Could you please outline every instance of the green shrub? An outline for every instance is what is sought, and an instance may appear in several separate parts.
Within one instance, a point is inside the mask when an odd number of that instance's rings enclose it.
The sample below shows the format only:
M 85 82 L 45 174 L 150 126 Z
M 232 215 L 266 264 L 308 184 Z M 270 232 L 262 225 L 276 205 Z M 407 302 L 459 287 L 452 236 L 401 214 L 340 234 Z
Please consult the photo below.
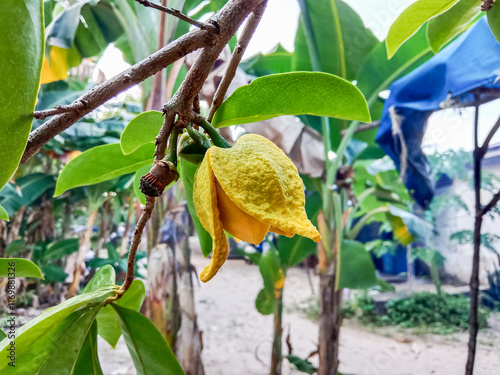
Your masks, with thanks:
M 438 328 L 446 328 L 469 329 L 468 321 L 470 308 L 470 299 L 464 296 L 456 296 L 445 294 L 435 294 L 427 292 L 413 294 L 410 298 L 390 301 L 386 304 L 388 316 L 393 324 L 408 328 L 415 327 L 426 326 Z M 480 329 L 486 327 L 489 314 L 489 310 L 481 306 L 478 313 L 478 321 Z
M 373 299 L 367 293 L 358 296 L 351 302 L 350 307 L 345 309 L 348 313 L 345 317 L 350 317 L 355 316 L 362 324 L 379 326 L 388 325 L 394 325 L 406 328 L 415 328 L 429 330 L 433 333 L 440 334 L 446 334 L 461 330 L 469 329 L 468 321 L 470 306 L 470 299 L 464 296 L 455 296 L 443 293 L 439 294 L 435 294 L 427 292 L 413 294 L 410 298 L 399 299 L 390 301 L 386 304 L 387 312 L 386 316 L 377 316 Z M 486 327 L 488 318 L 490 313 L 488 309 L 482 306 L 479 308 L 478 319 L 479 327 L 482 328 Z

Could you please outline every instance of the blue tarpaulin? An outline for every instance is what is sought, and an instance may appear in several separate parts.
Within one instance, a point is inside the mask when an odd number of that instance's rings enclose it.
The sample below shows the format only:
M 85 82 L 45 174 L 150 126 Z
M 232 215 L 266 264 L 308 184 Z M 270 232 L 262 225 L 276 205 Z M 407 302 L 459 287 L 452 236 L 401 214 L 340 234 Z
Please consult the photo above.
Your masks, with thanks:
M 443 107 L 443 103 L 455 100 L 461 103 L 469 103 L 474 101 L 474 89 L 482 87 L 500 89 L 500 45 L 492 35 L 484 16 L 472 27 L 431 59 L 404 77 L 393 83 L 390 88 L 390 95 L 385 104 L 380 126 L 376 139 L 380 146 L 394 161 L 399 170 L 403 173 L 407 187 L 416 201 L 423 207 L 427 207 L 434 195 L 434 185 L 430 175 L 430 166 L 421 148 L 421 143 L 429 116 L 435 111 Z

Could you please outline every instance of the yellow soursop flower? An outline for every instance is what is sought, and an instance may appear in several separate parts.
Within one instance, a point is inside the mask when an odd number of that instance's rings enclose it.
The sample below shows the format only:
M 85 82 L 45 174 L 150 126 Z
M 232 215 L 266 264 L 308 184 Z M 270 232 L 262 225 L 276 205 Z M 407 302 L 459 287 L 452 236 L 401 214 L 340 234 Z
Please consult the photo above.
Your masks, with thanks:
M 258 245 L 265 237 L 268 231 L 291 237 L 296 234 L 309 238 L 317 242 L 321 239 L 320 234 L 308 219 L 305 210 L 305 200 L 303 183 L 294 164 L 277 146 L 262 136 L 251 134 L 242 136 L 233 148 L 221 148 L 214 146 L 208 150 L 194 178 L 193 198 L 196 211 L 201 223 L 213 238 L 213 256 L 211 262 L 200 274 L 200 279 L 204 282 L 210 281 L 228 257 L 229 247 L 224 230 L 241 240 Z

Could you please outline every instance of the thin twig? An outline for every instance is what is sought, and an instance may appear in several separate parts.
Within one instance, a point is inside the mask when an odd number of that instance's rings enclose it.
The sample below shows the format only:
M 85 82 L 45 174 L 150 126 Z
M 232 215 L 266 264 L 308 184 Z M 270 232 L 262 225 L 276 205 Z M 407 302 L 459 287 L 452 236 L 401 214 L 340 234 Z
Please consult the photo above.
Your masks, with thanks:
M 493 197 L 489 203 L 482 209 L 482 216 L 486 215 L 493 207 L 500 202 L 500 191 L 498 191 Z
M 87 102 L 83 100 L 78 100 L 68 105 L 60 105 L 53 108 L 40 111 L 34 111 L 34 118 L 44 120 L 48 117 L 70 112 L 85 108 Z
M 199 28 L 203 30 L 208 30 L 211 28 L 215 28 L 216 26 L 212 24 L 203 22 L 197 21 L 185 15 L 180 11 L 176 9 L 167 7 L 145 0 L 134 0 L 137 2 L 146 7 L 154 8 L 155 9 L 164 12 Z
M 120 295 L 127 291 L 131 284 L 134 279 L 135 269 L 135 258 L 138 247 L 141 241 L 142 233 L 147 222 L 150 218 L 155 204 L 155 198 L 146 196 L 146 203 L 137 223 L 132 240 L 128 257 L 128 261 L 126 277 L 124 282 L 120 289 Z
M 482 151 L 480 151 L 483 157 L 485 155 L 488 151 L 489 145 L 493 137 L 500 127 L 500 116 L 497 121 L 490 131 L 483 144 L 480 149 Z
M 216 110 L 219 108 L 223 101 L 226 93 L 236 73 L 239 64 L 250 41 L 261 19 L 267 4 L 267 0 L 265 0 L 252 14 L 245 25 L 241 36 L 234 50 L 223 78 L 216 91 L 213 102 L 211 106 L 207 120 L 211 123 Z

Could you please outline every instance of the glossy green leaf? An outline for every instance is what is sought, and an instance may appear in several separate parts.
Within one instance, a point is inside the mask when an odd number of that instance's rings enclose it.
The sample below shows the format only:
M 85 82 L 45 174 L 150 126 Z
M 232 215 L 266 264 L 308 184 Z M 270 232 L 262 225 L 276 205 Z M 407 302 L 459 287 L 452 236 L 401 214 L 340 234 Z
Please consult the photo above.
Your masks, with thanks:
M 303 359 L 299 357 L 290 354 L 286 356 L 286 357 L 290 363 L 294 365 L 299 371 L 304 373 L 311 374 L 311 375 L 316 373 L 318 369 L 314 367 L 314 366 L 311 362 L 306 359 Z
M 15 182 L 15 184 L 9 183 L 0 191 L 0 204 L 2 204 L 9 215 L 12 215 L 16 212 L 23 206 L 29 206 L 48 190 L 53 188 L 55 185 L 55 177 L 41 173 L 34 173 L 18 178 Z
M 92 292 L 102 287 L 111 286 L 115 285 L 116 281 L 116 274 L 114 269 L 111 265 L 107 265 L 102 267 L 96 272 L 92 278 L 84 288 L 83 293 L 87 293 Z
M 0 207 L 0 220 L 4 220 L 9 221 L 9 216 L 6 210 L 1 206 Z
M 124 155 L 121 150 L 120 143 L 98 146 L 86 151 L 68 163 L 63 169 L 58 178 L 54 195 L 57 196 L 68 190 L 76 187 L 96 184 L 105 181 L 110 180 L 116 177 L 135 172 L 139 169 L 151 163 L 154 157 L 154 144 L 150 144 L 142 146 L 136 151 L 128 155 Z
M 492 8 L 487 12 L 487 16 L 488 24 L 492 32 L 492 33 L 498 42 L 500 43 L 500 4 L 497 0 L 497 2 L 493 3 Z
M 274 293 L 275 292 L 271 293 L 264 288 L 258 294 L 255 301 L 255 306 L 258 312 L 263 315 L 269 315 L 273 313 L 274 309 L 274 304 L 275 298 Z
M 40 270 L 36 264 L 29 260 L 20 258 L 0 258 L 0 277 L 24 277 L 43 278 Z
M 18 329 L 16 340 L 16 360 L 18 365 L 12 373 L 26 375 L 38 374 L 42 375 L 63 374 L 70 374 L 84 340 L 97 313 L 100 305 L 105 299 L 113 295 L 111 286 L 93 292 L 80 295 L 69 299 L 47 310 Z M 0 354 L 4 359 L 8 355 L 10 342 L 5 340 L 0 343 Z M 0 373 L 7 372 L 8 361 L 0 361 Z
M 340 273 L 338 289 L 346 288 L 355 289 L 366 289 L 378 285 L 378 281 L 376 276 L 375 267 L 369 252 L 367 251 L 362 243 L 356 241 L 344 240 L 342 242 L 340 264 Z
M 427 30 L 427 34 L 429 43 L 433 50 L 436 53 L 451 40 L 466 30 L 478 16 L 481 11 L 481 0 L 459 0 L 454 6 L 444 13 L 430 20 Z
M 259 270 L 262 276 L 264 284 L 264 287 L 257 297 L 256 302 L 256 307 L 261 314 L 267 315 L 272 313 L 275 297 L 275 284 L 281 280 L 284 276 L 279 253 L 276 249 L 271 249 L 262 256 L 259 262 Z
M 114 348 L 116 345 L 122 333 L 118 316 L 116 312 L 111 305 L 107 305 L 100 310 L 97 316 L 98 330 L 99 335 Z M 134 280 L 125 294 L 117 301 L 112 303 L 131 309 L 135 311 L 139 311 L 142 305 L 146 295 L 145 287 L 143 282 L 139 280 Z
M 213 120 L 214 126 L 219 127 L 256 122 L 284 115 L 300 115 L 307 114 L 370 122 L 370 117 L 366 101 L 360 91 L 351 83 L 331 74 L 314 72 L 296 72 L 290 73 L 271 75 L 255 79 L 251 84 L 238 88 L 218 109 Z
M 0 148 L 0 158 L 2 162 L 0 169 L 0 188 L 5 185 L 16 170 L 26 145 L 31 127 L 36 98 L 39 86 L 43 55 L 44 41 L 43 0 L 3 0 L 0 6 L 0 65 L 0 75 L 2 79 L 2 88 L 0 92 Z
M 199 240 L 203 255 L 206 257 L 212 252 L 212 239 L 209 233 L 204 228 L 198 218 L 193 201 L 193 196 L 194 176 L 198 166 L 188 162 L 181 158 L 180 161 L 180 166 L 181 176 L 184 187 L 188 209 L 194 224 Z
M 4 338 L 8 337 L 7 336 L 3 330 L 0 330 L 0 340 L 1 342 Z
M 71 374 L 88 333 L 97 313 L 98 308 L 94 308 L 75 311 L 63 319 L 54 323 L 46 333 L 35 341 L 28 342 L 20 337 L 16 339 L 16 360 L 17 364 L 15 374 L 37 374 L 41 375 L 62 374 Z M 0 364 L 0 372 L 2 367 Z
M 42 271 L 45 277 L 45 281 L 48 282 L 64 282 L 68 276 L 68 275 L 61 266 L 58 265 L 54 263 L 47 263 L 49 264 L 45 264 L 42 268 Z
M 367 57 L 356 79 L 358 83 L 358 87 L 366 97 L 370 108 L 377 101 L 380 92 L 389 88 L 390 84 L 403 75 L 428 59 L 433 55 L 432 50 L 428 44 L 426 33 L 426 28 L 422 28 L 419 32 L 409 39 L 389 61 L 387 58 L 387 48 L 385 42 L 380 42 Z
M 459 0 L 418 0 L 406 9 L 402 13 L 391 26 L 386 40 L 388 57 L 390 58 L 394 55 L 401 45 L 417 32 L 425 22 L 443 13 L 456 4 Z
M 294 70 L 299 71 L 317 70 L 336 75 L 350 80 L 354 80 L 368 52 L 375 46 L 378 41 L 371 31 L 366 27 L 358 14 L 348 4 L 340 0 L 332 1 L 300 0 L 299 2 L 302 13 L 300 19 L 295 41 L 294 64 Z M 311 62 L 313 58 L 311 53 L 313 48 L 317 49 L 319 67 L 313 68 Z M 312 29 L 311 35 L 307 35 L 306 30 L 309 24 Z M 312 43 L 317 47 L 313 47 Z
M 126 155 L 130 154 L 142 146 L 149 143 L 154 143 L 163 123 L 162 113 L 157 111 L 148 111 L 141 114 L 132 119 L 126 127 L 121 136 L 120 143 L 122 151 Z
M 142 204 L 145 204 L 145 196 L 140 189 L 140 181 L 141 177 L 148 173 L 150 170 L 153 164 L 149 164 L 145 166 L 136 171 L 135 176 L 134 174 L 133 189 L 134 193 L 139 200 Z
M 288 51 L 279 44 L 275 51 L 264 55 L 260 53 L 239 65 L 248 74 L 259 77 L 271 74 L 291 72 L 292 70 L 293 53 Z
M 49 245 L 43 255 L 43 260 L 56 259 L 61 259 L 65 256 L 73 253 L 79 250 L 79 238 L 74 238 L 72 239 L 66 239 Z
M 120 324 L 128 349 L 132 357 L 138 375 L 155 375 L 159 374 L 172 375 L 183 375 L 184 373 L 174 354 L 163 336 L 151 321 L 139 312 L 113 304 L 112 306 L 118 314 L 120 320 Z
M 103 375 L 98 355 L 97 328 L 97 323 L 94 321 L 90 329 L 80 350 L 72 375 Z

